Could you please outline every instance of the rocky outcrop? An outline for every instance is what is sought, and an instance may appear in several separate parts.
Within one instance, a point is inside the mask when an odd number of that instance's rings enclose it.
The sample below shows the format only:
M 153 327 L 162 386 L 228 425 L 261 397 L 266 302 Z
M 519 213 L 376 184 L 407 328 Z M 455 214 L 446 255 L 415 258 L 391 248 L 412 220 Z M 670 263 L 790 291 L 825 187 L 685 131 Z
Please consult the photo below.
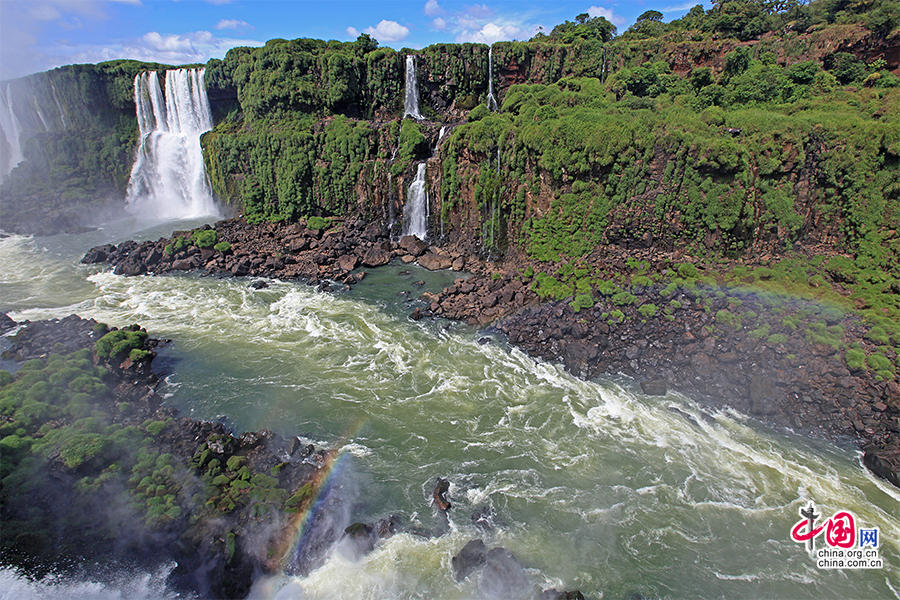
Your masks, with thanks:
M 425 268 L 462 270 L 466 264 L 461 252 L 429 247 L 413 236 L 404 236 L 400 243 L 389 240 L 387 231 L 376 222 L 368 222 L 360 218 L 330 219 L 326 230 L 308 229 L 303 222 L 289 225 L 274 223 L 252 226 L 240 217 L 216 223 L 216 240 L 227 243 L 228 249 L 199 248 L 190 241 L 182 242 L 182 250 L 172 251 L 179 239 L 190 240 L 191 232 L 176 232 L 173 237 L 139 243 L 127 241 L 116 246 L 108 245 L 97 246 L 86 253 L 81 262 L 86 264 L 109 263 L 116 274 L 129 276 L 184 271 L 201 270 L 210 275 L 264 277 L 284 279 L 303 279 L 316 286 L 328 280 L 351 286 L 364 278 L 364 271 L 356 271 L 359 267 L 376 268 L 396 259 L 418 260 Z
M 105 463 L 92 461 L 73 468 L 70 450 L 51 454 L 44 470 L 52 475 L 31 478 L 32 493 L 20 495 L 12 479 L 5 488 L 1 510 L 5 529 L 10 537 L 39 515 L 48 515 L 52 522 L 39 521 L 59 536 L 58 543 L 48 546 L 36 541 L 42 538 L 18 535 L 3 540 L 3 561 L 39 573 L 48 568 L 58 569 L 61 561 L 86 560 L 88 564 L 110 560 L 147 565 L 177 562 L 167 584 L 201 597 L 232 598 L 245 597 L 255 576 L 273 568 L 270 554 L 278 549 L 290 510 L 304 509 L 310 483 L 318 479 L 325 453 L 283 438 L 267 430 L 237 434 L 221 423 L 179 417 L 173 409 L 162 407 L 162 398 L 155 390 L 160 379 L 148 367 L 161 342 L 148 338 L 140 350 L 149 354 L 138 361 L 122 354 L 108 361 L 93 353 L 97 340 L 110 331 L 104 325 L 72 315 L 60 320 L 22 323 L 3 358 L 16 361 L 45 361 L 51 350 L 54 356 L 72 356 L 81 364 L 85 359 L 78 353 L 88 352 L 106 375 L 103 390 L 94 383 L 91 405 L 95 421 L 100 410 L 107 416 L 106 439 L 96 440 L 111 451 L 126 453 L 120 459 L 128 468 L 119 480 L 112 468 L 101 486 L 95 479 Z M 41 423 L 21 423 L 22 431 L 39 437 L 59 429 L 63 439 L 77 428 L 63 411 L 54 412 L 55 418 L 34 431 Z M 128 451 L 113 441 L 128 433 L 152 444 L 140 450 L 153 460 L 131 464 Z M 165 496 L 173 508 L 163 515 L 152 512 Z M 92 514 L 71 518 L 69 507 L 82 511 L 90 505 Z M 330 547 L 305 555 L 304 560 L 317 561 Z M 15 424 L 16 414 L 8 413 L 0 421 L 0 425 Z M 14 451 L 9 468 L 28 469 L 27 465 L 16 466 Z M 70 523 L 86 521 L 91 525 L 77 528 Z M 117 529 L 110 539 L 108 528 Z

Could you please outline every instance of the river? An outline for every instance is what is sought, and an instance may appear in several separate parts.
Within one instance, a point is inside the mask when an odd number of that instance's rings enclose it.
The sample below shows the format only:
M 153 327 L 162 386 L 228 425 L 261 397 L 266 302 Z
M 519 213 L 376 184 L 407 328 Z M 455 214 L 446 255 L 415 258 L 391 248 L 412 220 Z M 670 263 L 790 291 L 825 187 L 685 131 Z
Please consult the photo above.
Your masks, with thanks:
M 431 530 L 442 525 L 428 504 L 436 476 L 449 478 L 452 507 L 445 535 L 427 538 L 404 532 L 380 543 L 372 553 L 357 561 L 337 552 L 307 577 L 270 577 L 258 582 L 252 595 L 267 598 L 479 598 L 482 584 L 477 574 L 455 583 L 449 561 L 471 538 L 512 551 L 541 588 L 579 589 L 589 598 L 788 598 L 896 598 L 900 589 L 900 492 L 863 469 L 856 448 L 773 431 L 730 409 L 713 409 L 674 392 L 662 397 L 644 396 L 636 382 L 614 375 L 584 382 L 566 373 L 560 365 L 537 361 L 502 340 L 456 322 L 408 319 L 422 290 L 437 291 L 460 275 L 397 265 L 375 270 L 350 292 L 323 293 L 300 282 L 269 281 L 267 289 L 251 290 L 248 279 L 203 277 L 197 274 L 128 278 L 112 274 L 105 265 L 85 266 L 77 262 L 91 245 L 128 239 L 154 239 L 199 223 L 166 223 L 144 232 L 122 224 L 86 234 L 38 238 L 14 236 L 0 240 L 0 307 L 18 321 L 61 317 L 74 313 L 119 327 L 138 322 L 155 337 L 170 339 L 154 364 L 164 374 L 166 402 L 195 419 L 225 418 L 238 431 L 266 428 L 325 447 L 344 443 L 344 451 L 331 479 L 346 508 L 345 522 L 370 522 L 397 512 L 411 529 Z M 859 527 L 878 528 L 881 569 L 819 569 L 803 545 L 792 540 L 789 532 L 810 501 L 825 518 L 839 511 L 852 511 Z M 126 598 L 172 597 L 173 593 L 156 583 L 165 573 L 120 574 L 100 583 L 63 578 L 34 584 L 7 570 L 0 572 L 0 599 L 69 597 Z M 488 510 L 493 531 L 484 531 L 472 523 L 473 511 Z

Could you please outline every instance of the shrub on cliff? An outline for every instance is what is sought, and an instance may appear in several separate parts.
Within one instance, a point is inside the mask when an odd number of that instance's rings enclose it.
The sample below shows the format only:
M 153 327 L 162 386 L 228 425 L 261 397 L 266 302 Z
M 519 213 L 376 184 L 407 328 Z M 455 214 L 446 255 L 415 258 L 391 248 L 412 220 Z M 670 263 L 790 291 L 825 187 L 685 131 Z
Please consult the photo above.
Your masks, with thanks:
M 124 327 L 124 329 L 113 331 L 100 338 L 95 344 L 95 350 L 98 356 L 102 358 L 111 359 L 123 354 L 128 353 L 135 349 L 141 349 L 148 336 L 147 332 L 139 330 L 130 330 Z
M 198 248 L 211 248 L 217 243 L 217 232 L 213 229 L 208 229 L 206 230 L 201 230 L 193 232 L 191 236 L 191 239 Z

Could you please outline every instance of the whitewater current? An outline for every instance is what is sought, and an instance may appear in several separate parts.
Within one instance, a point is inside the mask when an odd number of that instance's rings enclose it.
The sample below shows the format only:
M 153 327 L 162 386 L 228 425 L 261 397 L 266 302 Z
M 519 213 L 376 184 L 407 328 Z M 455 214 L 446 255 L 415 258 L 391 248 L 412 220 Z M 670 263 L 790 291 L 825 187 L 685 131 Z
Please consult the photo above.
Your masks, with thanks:
M 428 502 L 436 476 L 448 478 L 453 506 L 444 535 L 427 538 L 404 532 L 380 543 L 372 553 L 356 561 L 337 551 L 308 577 L 266 577 L 256 582 L 253 598 L 481 598 L 483 582 L 476 573 L 460 583 L 454 580 L 449 561 L 470 539 L 483 538 L 488 547 L 505 546 L 523 563 L 539 588 L 580 589 L 588 598 L 624 598 L 636 592 L 647 598 L 893 598 L 900 587 L 900 493 L 862 468 L 857 450 L 769 430 L 733 410 L 706 407 L 683 395 L 645 396 L 635 382 L 615 375 L 586 381 L 570 376 L 560 365 L 536 360 L 499 339 L 460 324 L 408 318 L 422 289 L 438 290 L 460 274 L 425 271 L 411 266 L 376 269 L 349 293 L 327 294 L 298 282 L 269 281 L 269 288 L 254 291 L 243 278 L 218 279 L 194 274 L 128 278 L 77 261 L 86 249 L 102 241 L 158 236 L 158 232 L 106 232 L 35 239 L 14 236 L 0 240 L 0 307 L 17 320 L 55 318 L 74 313 L 118 326 L 139 322 L 156 337 L 171 339 L 156 361 L 165 374 L 167 403 L 195 419 L 225 418 L 238 431 L 267 428 L 326 447 L 352 432 L 336 482 L 348 499 L 346 521 L 370 522 L 397 512 L 411 529 L 433 530 L 438 520 Z M 800 509 L 812 501 L 827 516 L 839 510 L 853 511 L 859 524 L 879 528 L 883 569 L 820 570 L 802 545 L 789 539 Z M 127 573 L 97 585 L 102 593 L 83 596 L 129 598 L 171 597 L 169 591 L 153 584 L 159 573 Z M 0 581 L 22 597 L 56 598 L 60 589 L 85 589 L 82 581 L 27 582 L 8 570 L 0 572 Z M 487 532 L 472 524 L 471 514 L 486 510 L 495 529 Z

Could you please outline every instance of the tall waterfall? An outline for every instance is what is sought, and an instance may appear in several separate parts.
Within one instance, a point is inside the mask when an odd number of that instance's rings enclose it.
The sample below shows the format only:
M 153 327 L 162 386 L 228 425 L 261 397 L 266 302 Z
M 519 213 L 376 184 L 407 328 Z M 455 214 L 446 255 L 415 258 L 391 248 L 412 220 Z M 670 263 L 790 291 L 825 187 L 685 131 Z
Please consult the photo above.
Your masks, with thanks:
M 427 235 L 428 203 L 426 188 L 426 161 L 418 165 L 416 177 L 408 189 L 407 202 L 404 211 L 404 226 L 403 235 L 413 235 L 424 241 Z
M 498 106 L 493 94 L 493 90 L 492 61 L 492 45 L 489 48 L 489 64 L 488 87 L 487 108 L 491 111 L 498 111 Z
M 8 154 L 4 153 L 4 164 L 0 165 L 0 182 L 24 159 L 20 141 L 22 129 L 19 121 L 13 109 L 11 89 L 8 84 L 4 93 L 0 94 L 0 124 L 8 149 Z
M 406 60 L 405 97 L 404 106 L 404 118 L 409 116 L 421 121 L 424 117 L 419 113 L 419 97 L 417 73 L 415 59 L 415 55 L 407 55 Z
M 142 216 L 163 219 L 186 218 L 218 214 L 206 176 L 200 143 L 200 135 L 212 128 L 211 110 L 205 90 L 203 69 L 179 69 L 166 72 L 165 95 L 160 87 L 158 73 L 151 71 L 140 74 L 134 79 L 135 101 L 140 132 L 140 142 L 128 185 L 126 207 Z

